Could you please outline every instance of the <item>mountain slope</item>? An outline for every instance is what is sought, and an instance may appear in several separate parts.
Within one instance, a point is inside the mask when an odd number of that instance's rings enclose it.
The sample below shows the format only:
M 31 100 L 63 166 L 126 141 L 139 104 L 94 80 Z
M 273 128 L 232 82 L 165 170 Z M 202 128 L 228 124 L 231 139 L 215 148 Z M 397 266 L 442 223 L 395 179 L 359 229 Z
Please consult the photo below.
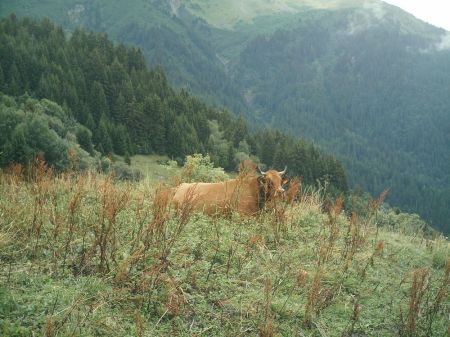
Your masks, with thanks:
M 185 10 L 176 11 L 176 7 L 165 1 L 155 0 L 151 1 L 131 0 L 127 2 L 102 0 L 88 1 L 68 0 L 56 1 L 35 2 L 24 0 L 5 0 L 0 5 L 0 16 L 5 16 L 15 12 L 18 16 L 47 17 L 71 31 L 79 27 L 95 31 L 105 31 L 115 40 L 130 45 L 134 45 L 139 47 L 151 65 L 162 64 L 169 79 L 175 86 L 188 88 L 191 92 L 201 94 L 210 101 L 222 105 L 226 105 L 239 113 L 245 113 L 246 109 L 243 99 L 239 99 L 240 95 L 227 76 L 220 61 L 215 55 L 213 49 L 202 36 L 209 33 L 209 27 Z M 234 97 L 231 103 L 228 97 Z
M 71 29 L 80 25 L 96 30 L 106 30 L 114 39 L 140 46 L 150 63 L 164 63 L 171 82 L 201 94 L 216 103 L 230 107 L 236 112 L 243 112 L 254 124 L 275 126 L 314 140 L 328 151 L 336 153 L 344 162 L 349 171 L 352 184 L 376 193 L 386 188 L 391 188 L 389 202 L 408 210 L 418 211 L 439 228 L 450 232 L 450 211 L 446 205 L 450 204 L 449 106 L 450 74 L 448 33 L 418 20 L 401 10 L 377 0 L 332 1 L 254 0 L 248 2 L 188 0 L 184 1 L 131 1 L 124 7 L 122 3 L 99 0 L 81 3 L 71 0 L 39 2 L 5 0 L 2 5 L 1 16 L 13 11 L 23 15 L 48 15 Z
M 147 154 L 151 153 L 164 154 L 181 162 L 186 155 L 197 153 L 209 154 L 215 164 L 229 170 L 235 170 L 242 160 L 262 158 L 264 164 L 272 167 L 289 166 L 291 175 L 303 176 L 306 184 L 315 184 L 317 180 L 329 180 L 331 192 L 345 192 L 347 188 L 346 175 L 340 163 L 332 156 L 324 155 L 313 145 L 277 131 L 265 130 L 251 133 L 246 122 L 225 110 L 215 108 L 190 95 L 184 90 L 176 91 L 168 84 L 164 72 L 158 67 L 149 70 L 142 54 L 135 48 L 126 48 L 122 45 L 115 45 L 102 33 L 95 33 L 77 30 L 67 40 L 63 30 L 46 19 L 39 22 L 28 18 L 20 19 L 12 15 L 0 21 L 0 76 L 0 91 L 15 97 L 23 95 L 16 105 L 24 105 L 5 115 L 0 126 L 0 167 L 8 166 L 12 163 L 19 163 L 25 166 L 37 155 L 44 158 L 49 165 L 63 170 L 69 164 L 70 144 L 51 135 L 57 129 L 61 138 L 77 138 L 92 153 L 91 133 L 95 149 L 104 155 L 116 154 L 126 156 L 133 153 Z M 85 128 L 63 127 L 59 121 L 56 126 L 44 126 L 47 120 L 36 124 L 43 135 L 38 137 L 32 127 L 26 123 L 36 109 L 30 107 L 29 96 L 51 99 L 62 106 L 66 120 L 82 122 Z M 0 104 L 0 113 L 5 108 L 6 104 Z M 51 143 L 60 143 L 59 150 Z
M 245 91 L 253 108 L 259 112 L 259 116 L 270 124 L 314 140 L 343 159 L 351 175 L 353 184 L 360 184 L 375 194 L 388 187 L 392 188 L 390 202 L 410 210 L 415 209 L 442 228 L 449 216 L 444 200 L 448 203 L 450 175 L 449 128 L 450 52 L 439 48 L 441 31 L 424 25 L 418 35 L 402 16 L 388 12 L 381 20 L 371 16 L 369 21 L 360 13 L 352 11 L 317 12 L 305 18 L 296 28 L 278 31 L 271 35 L 254 38 L 243 51 L 236 66 L 236 78 Z
M 418 20 L 408 13 L 379 1 L 344 1 L 331 3 L 327 8 L 317 1 L 314 5 L 302 2 L 305 6 L 294 14 L 292 6 L 283 12 L 272 8 L 272 15 L 256 17 L 261 8 L 255 3 L 254 17 L 247 21 L 242 15 L 229 33 L 230 39 L 224 35 L 222 41 L 214 43 L 218 54 L 228 61 L 227 65 L 236 83 L 241 89 L 250 107 L 262 121 L 271 125 L 314 140 L 343 160 L 350 173 L 350 178 L 353 186 L 361 185 L 376 195 L 386 188 L 391 188 L 389 201 L 403 208 L 419 212 L 439 228 L 449 230 L 449 211 L 445 205 L 450 203 L 450 154 L 448 150 L 450 142 L 450 100 L 447 94 L 450 90 L 450 65 L 448 33 Z M 216 24 L 203 3 L 203 9 L 196 12 L 207 21 Z M 228 16 L 240 15 L 237 9 Z M 275 6 L 282 2 L 270 2 Z

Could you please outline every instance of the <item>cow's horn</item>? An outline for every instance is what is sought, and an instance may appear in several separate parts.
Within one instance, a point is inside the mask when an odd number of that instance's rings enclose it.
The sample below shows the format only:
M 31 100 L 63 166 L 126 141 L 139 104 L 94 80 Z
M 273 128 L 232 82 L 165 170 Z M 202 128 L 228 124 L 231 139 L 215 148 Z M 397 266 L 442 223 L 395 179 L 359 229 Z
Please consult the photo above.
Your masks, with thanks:
M 286 173 L 287 169 L 287 165 L 285 165 L 285 167 L 283 171 L 279 172 L 280 175 L 284 175 Z
M 262 171 L 260 167 L 258 165 L 258 169 L 261 175 L 265 175 L 267 173 L 263 171 Z

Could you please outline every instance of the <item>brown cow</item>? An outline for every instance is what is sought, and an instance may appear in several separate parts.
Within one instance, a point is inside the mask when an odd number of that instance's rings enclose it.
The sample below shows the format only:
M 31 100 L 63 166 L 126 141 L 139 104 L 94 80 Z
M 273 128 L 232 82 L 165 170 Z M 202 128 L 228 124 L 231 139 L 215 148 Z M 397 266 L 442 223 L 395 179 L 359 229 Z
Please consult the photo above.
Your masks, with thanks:
M 283 171 L 270 170 L 266 172 L 260 170 L 261 176 L 249 175 L 245 175 L 238 178 L 218 183 L 183 183 L 177 187 L 172 200 L 176 208 L 180 208 L 185 202 L 189 202 L 194 210 L 201 211 L 209 215 L 219 214 L 231 209 L 235 209 L 240 213 L 244 215 L 255 215 L 269 203 L 273 202 L 286 193 L 282 186 L 288 181 L 282 178 L 286 171 L 286 166 Z

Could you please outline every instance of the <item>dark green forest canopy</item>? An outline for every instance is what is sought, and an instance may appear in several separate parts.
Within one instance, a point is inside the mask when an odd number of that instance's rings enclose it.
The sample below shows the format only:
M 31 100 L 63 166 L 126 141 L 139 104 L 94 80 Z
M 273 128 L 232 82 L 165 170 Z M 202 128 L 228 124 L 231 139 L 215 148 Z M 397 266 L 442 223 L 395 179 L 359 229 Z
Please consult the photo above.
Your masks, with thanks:
M 305 15 L 296 26 L 252 39 L 240 55 L 235 74 L 242 74 L 239 85 L 253 93 L 252 102 L 254 109 L 259 111 L 262 119 L 268 121 L 271 125 L 314 140 L 341 160 L 348 171 L 351 186 L 361 186 L 375 195 L 390 187 L 388 202 L 409 211 L 417 212 L 445 232 L 450 231 L 450 151 L 450 113 L 450 50 L 441 47 L 443 31 L 420 22 L 404 13 L 386 9 L 383 20 L 378 20 L 369 13 L 354 11 L 318 12 Z
M 269 167 L 281 168 L 288 164 L 290 174 L 300 176 L 306 184 L 315 184 L 319 181 L 329 181 L 331 190 L 347 191 L 347 178 L 341 164 L 333 157 L 322 153 L 313 145 L 277 131 L 265 130 L 250 133 L 247 123 L 241 118 L 236 117 L 227 111 L 210 106 L 183 90 L 174 90 L 168 83 L 161 67 L 149 69 L 139 49 L 112 43 L 104 33 L 93 33 L 78 29 L 67 38 L 63 30 L 47 19 L 37 21 L 27 18 L 20 19 L 12 15 L 0 21 L 0 90 L 14 98 L 26 93 L 39 99 L 48 99 L 60 105 L 64 113 L 92 133 L 92 140 L 96 150 L 104 154 L 112 152 L 122 155 L 133 153 L 152 153 L 165 154 L 181 160 L 185 155 L 197 152 L 210 154 L 215 163 L 230 170 L 235 168 L 240 160 L 248 158 L 258 158 Z M 27 160 L 33 152 L 46 150 L 30 146 L 32 151 L 20 160 L 12 157 L 13 151 L 9 150 L 10 157 L 3 157 L 2 166 L 10 162 Z M 83 143 L 86 133 L 80 132 L 78 142 Z M 3 145 L 11 147 L 12 142 L 10 138 L 4 140 Z M 21 115 L 20 111 L 8 112 L 13 115 Z M 16 104 L 16 110 L 21 110 L 22 106 Z M 19 120 L 13 128 L 23 122 Z

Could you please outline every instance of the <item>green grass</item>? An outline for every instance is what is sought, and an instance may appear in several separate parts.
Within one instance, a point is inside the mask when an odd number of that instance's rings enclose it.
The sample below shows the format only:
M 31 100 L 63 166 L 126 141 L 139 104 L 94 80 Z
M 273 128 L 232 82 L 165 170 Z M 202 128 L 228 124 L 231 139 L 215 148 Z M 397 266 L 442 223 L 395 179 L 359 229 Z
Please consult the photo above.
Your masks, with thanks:
M 287 13 L 297 13 L 311 9 L 333 9 L 353 7 L 361 7 L 364 2 L 360 0 L 355 0 L 351 1 L 345 0 L 327 1 L 299 0 L 283 0 L 275 1 L 253 0 L 246 1 L 234 0 L 223 1 L 199 0 L 190 0 L 184 2 L 192 13 L 205 19 L 211 25 L 219 28 L 232 29 L 239 23 L 250 23 L 255 19 L 259 17 Z
M 444 336 L 448 328 L 447 309 L 450 304 L 447 296 L 436 300 L 441 295 L 448 295 L 449 280 L 445 278 L 445 265 L 434 263 L 436 254 L 447 261 L 449 257 L 449 242 L 441 238 L 430 240 L 417 233 L 411 235 L 376 227 L 373 218 L 350 221 L 337 204 L 329 214 L 324 213 L 320 193 L 310 190 L 304 192 L 300 201 L 285 209 L 285 221 L 276 221 L 270 212 L 258 218 L 243 218 L 234 213 L 226 217 L 211 218 L 198 214 L 175 215 L 154 201 L 154 176 L 158 179 L 166 174 L 155 160 L 165 158 L 136 156 L 131 159 L 134 166 L 148 169 L 148 180 L 138 183 L 115 183 L 106 176 L 95 174 L 51 176 L 41 171 L 35 181 L 26 181 L 13 174 L 0 172 L 0 336 L 199 336 L 234 336 L 245 335 L 286 336 L 340 336 L 349 330 L 370 336 L 396 336 L 408 317 L 413 271 L 425 267 L 429 274 L 412 336 L 428 336 L 427 325 L 430 321 L 432 336 Z M 361 308 L 352 322 L 355 303 Z M 400 306 L 404 316 L 403 324 L 400 319 Z M 345 254 L 352 246 L 354 255 Z M 376 254 L 378 242 L 384 243 Z M 353 246 L 349 243 L 352 238 L 356 240 Z
M 136 168 L 140 170 L 144 175 L 148 179 L 152 182 L 157 183 L 161 183 L 169 180 L 171 175 L 175 174 L 166 164 L 169 159 L 167 156 L 157 155 L 136 155 L 131 158 L 131 164 L 132 168 Z
M 72 30 L 78 27 L 89 26 L 90 29 L 96 30 L 105 31 L 114 38 L 128 25 L 132 23 L 144 28 L 159 26 L 163 25 L 169 27 L 174 31 L 180 33 L 184 33 L 183 29 L 177 24 L 168 19 L 166 15 L 162 12 L 153 4 L 138 0 L 132 0 L 125 2 L 115 1 L 99 0 L 87 3 L 74 0 L 66 0 L 56 1 L 52 0 L 40 1 L 10 0 L 4 0 L 0 6 L 0 16 L 6 16 L 11 13 L 15 13 L 20 16 L 27 16 L 39 18 L 47 17 L 58 24 L 62 25 L 67 29 Z

